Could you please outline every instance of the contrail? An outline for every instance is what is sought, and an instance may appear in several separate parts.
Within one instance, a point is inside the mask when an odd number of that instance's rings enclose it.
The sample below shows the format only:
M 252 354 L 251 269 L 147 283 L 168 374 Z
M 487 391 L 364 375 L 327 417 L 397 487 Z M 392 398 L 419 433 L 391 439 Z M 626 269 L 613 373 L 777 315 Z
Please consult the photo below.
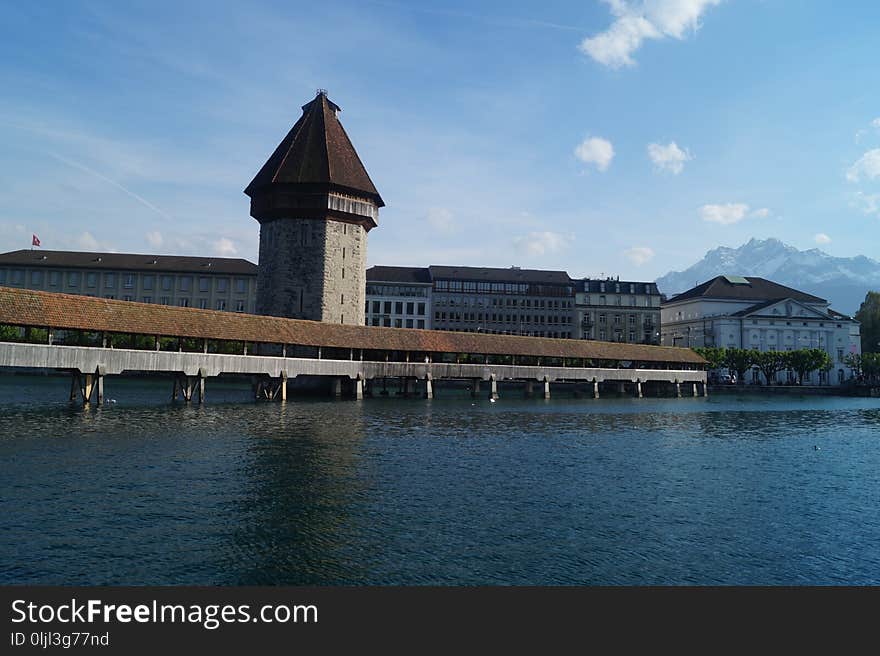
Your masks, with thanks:
M 49 152 L 49 155 L 61 162 L 71 167 L 88 173 L 114 186 L 146 207 L 154 211 L 168 220 L 175 220 L 171 216 L 144 198 L 128 189 L 121 184 L 94 170 L 82 164 L 64 157 L 54 152 Z

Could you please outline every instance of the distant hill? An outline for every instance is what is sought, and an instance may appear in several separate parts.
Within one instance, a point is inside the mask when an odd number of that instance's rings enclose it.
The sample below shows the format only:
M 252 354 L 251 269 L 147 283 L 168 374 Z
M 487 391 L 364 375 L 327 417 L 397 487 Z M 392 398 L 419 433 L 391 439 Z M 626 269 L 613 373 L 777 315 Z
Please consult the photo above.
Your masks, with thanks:
M 833 257 L 818 249 L 801 251 L 776 239 L 753 239 L 737 248 L 721 247 L 708 251 L 703 259 L 682 272 L 670 272 L 656 280 L 660 291 L 670 297 L 718 275 L 758 276 L 829 300 L 833 309 L 852 315 L 857 311 L 867 292 L 880 290 L 880 263 L 864 256 L 848 258 Z

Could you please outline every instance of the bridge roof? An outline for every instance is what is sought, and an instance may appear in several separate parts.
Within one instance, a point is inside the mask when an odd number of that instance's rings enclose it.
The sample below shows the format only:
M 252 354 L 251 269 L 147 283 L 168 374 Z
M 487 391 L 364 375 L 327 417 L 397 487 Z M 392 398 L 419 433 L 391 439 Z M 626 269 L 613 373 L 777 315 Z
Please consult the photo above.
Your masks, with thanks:
M 593 341 L 363 326 L 350 326 L 284 318 L 158 305 L 5 287 L 0 287 L 0 324 L 103 332 L 265 343 L 378 350 L 581 358 L 703 365 L 706 361 L 690 349 Z

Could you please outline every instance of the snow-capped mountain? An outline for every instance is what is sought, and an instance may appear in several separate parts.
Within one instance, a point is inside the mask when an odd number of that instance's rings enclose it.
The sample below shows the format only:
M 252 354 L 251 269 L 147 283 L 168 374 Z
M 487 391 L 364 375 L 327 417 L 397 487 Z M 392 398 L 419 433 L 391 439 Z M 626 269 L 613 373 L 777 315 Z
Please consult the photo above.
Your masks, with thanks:
M 856 313 L 868 290 L 880 290 L 880 263 L 864 256 L 848 258 L 834 257 L 818 249 L 801 251 L 776 239 L 753 240 L 737 248 L 720 247 L 707 252 L 704 258 L 684 271 L 668 273 L 656 280 L 660 291 L 670 297 L 718 275 L 733 275 L 762 277 L 829 300 L 832 308 L 847 314 Z

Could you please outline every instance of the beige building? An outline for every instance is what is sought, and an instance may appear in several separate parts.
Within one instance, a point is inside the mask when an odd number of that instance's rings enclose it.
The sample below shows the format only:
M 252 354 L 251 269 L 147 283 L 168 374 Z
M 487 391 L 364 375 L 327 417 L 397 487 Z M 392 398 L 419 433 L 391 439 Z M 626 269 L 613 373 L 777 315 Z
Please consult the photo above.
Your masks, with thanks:
M 0 254 L 0 286 L 23 288 L 96 297 L 175 306 L 254 313 L 256 295 L 257 265 L 243 259 L 113 253 L 94 253 L 35 249 L 14 251 Z
M 607 278 L 603 279 L 585 279 L 576 281 L 575 308 L 575 318 L 578 338 L 605 341 L 644 344 L 660 344 L 660 313 L 661 297 L 655 282 L 638 282 Z

